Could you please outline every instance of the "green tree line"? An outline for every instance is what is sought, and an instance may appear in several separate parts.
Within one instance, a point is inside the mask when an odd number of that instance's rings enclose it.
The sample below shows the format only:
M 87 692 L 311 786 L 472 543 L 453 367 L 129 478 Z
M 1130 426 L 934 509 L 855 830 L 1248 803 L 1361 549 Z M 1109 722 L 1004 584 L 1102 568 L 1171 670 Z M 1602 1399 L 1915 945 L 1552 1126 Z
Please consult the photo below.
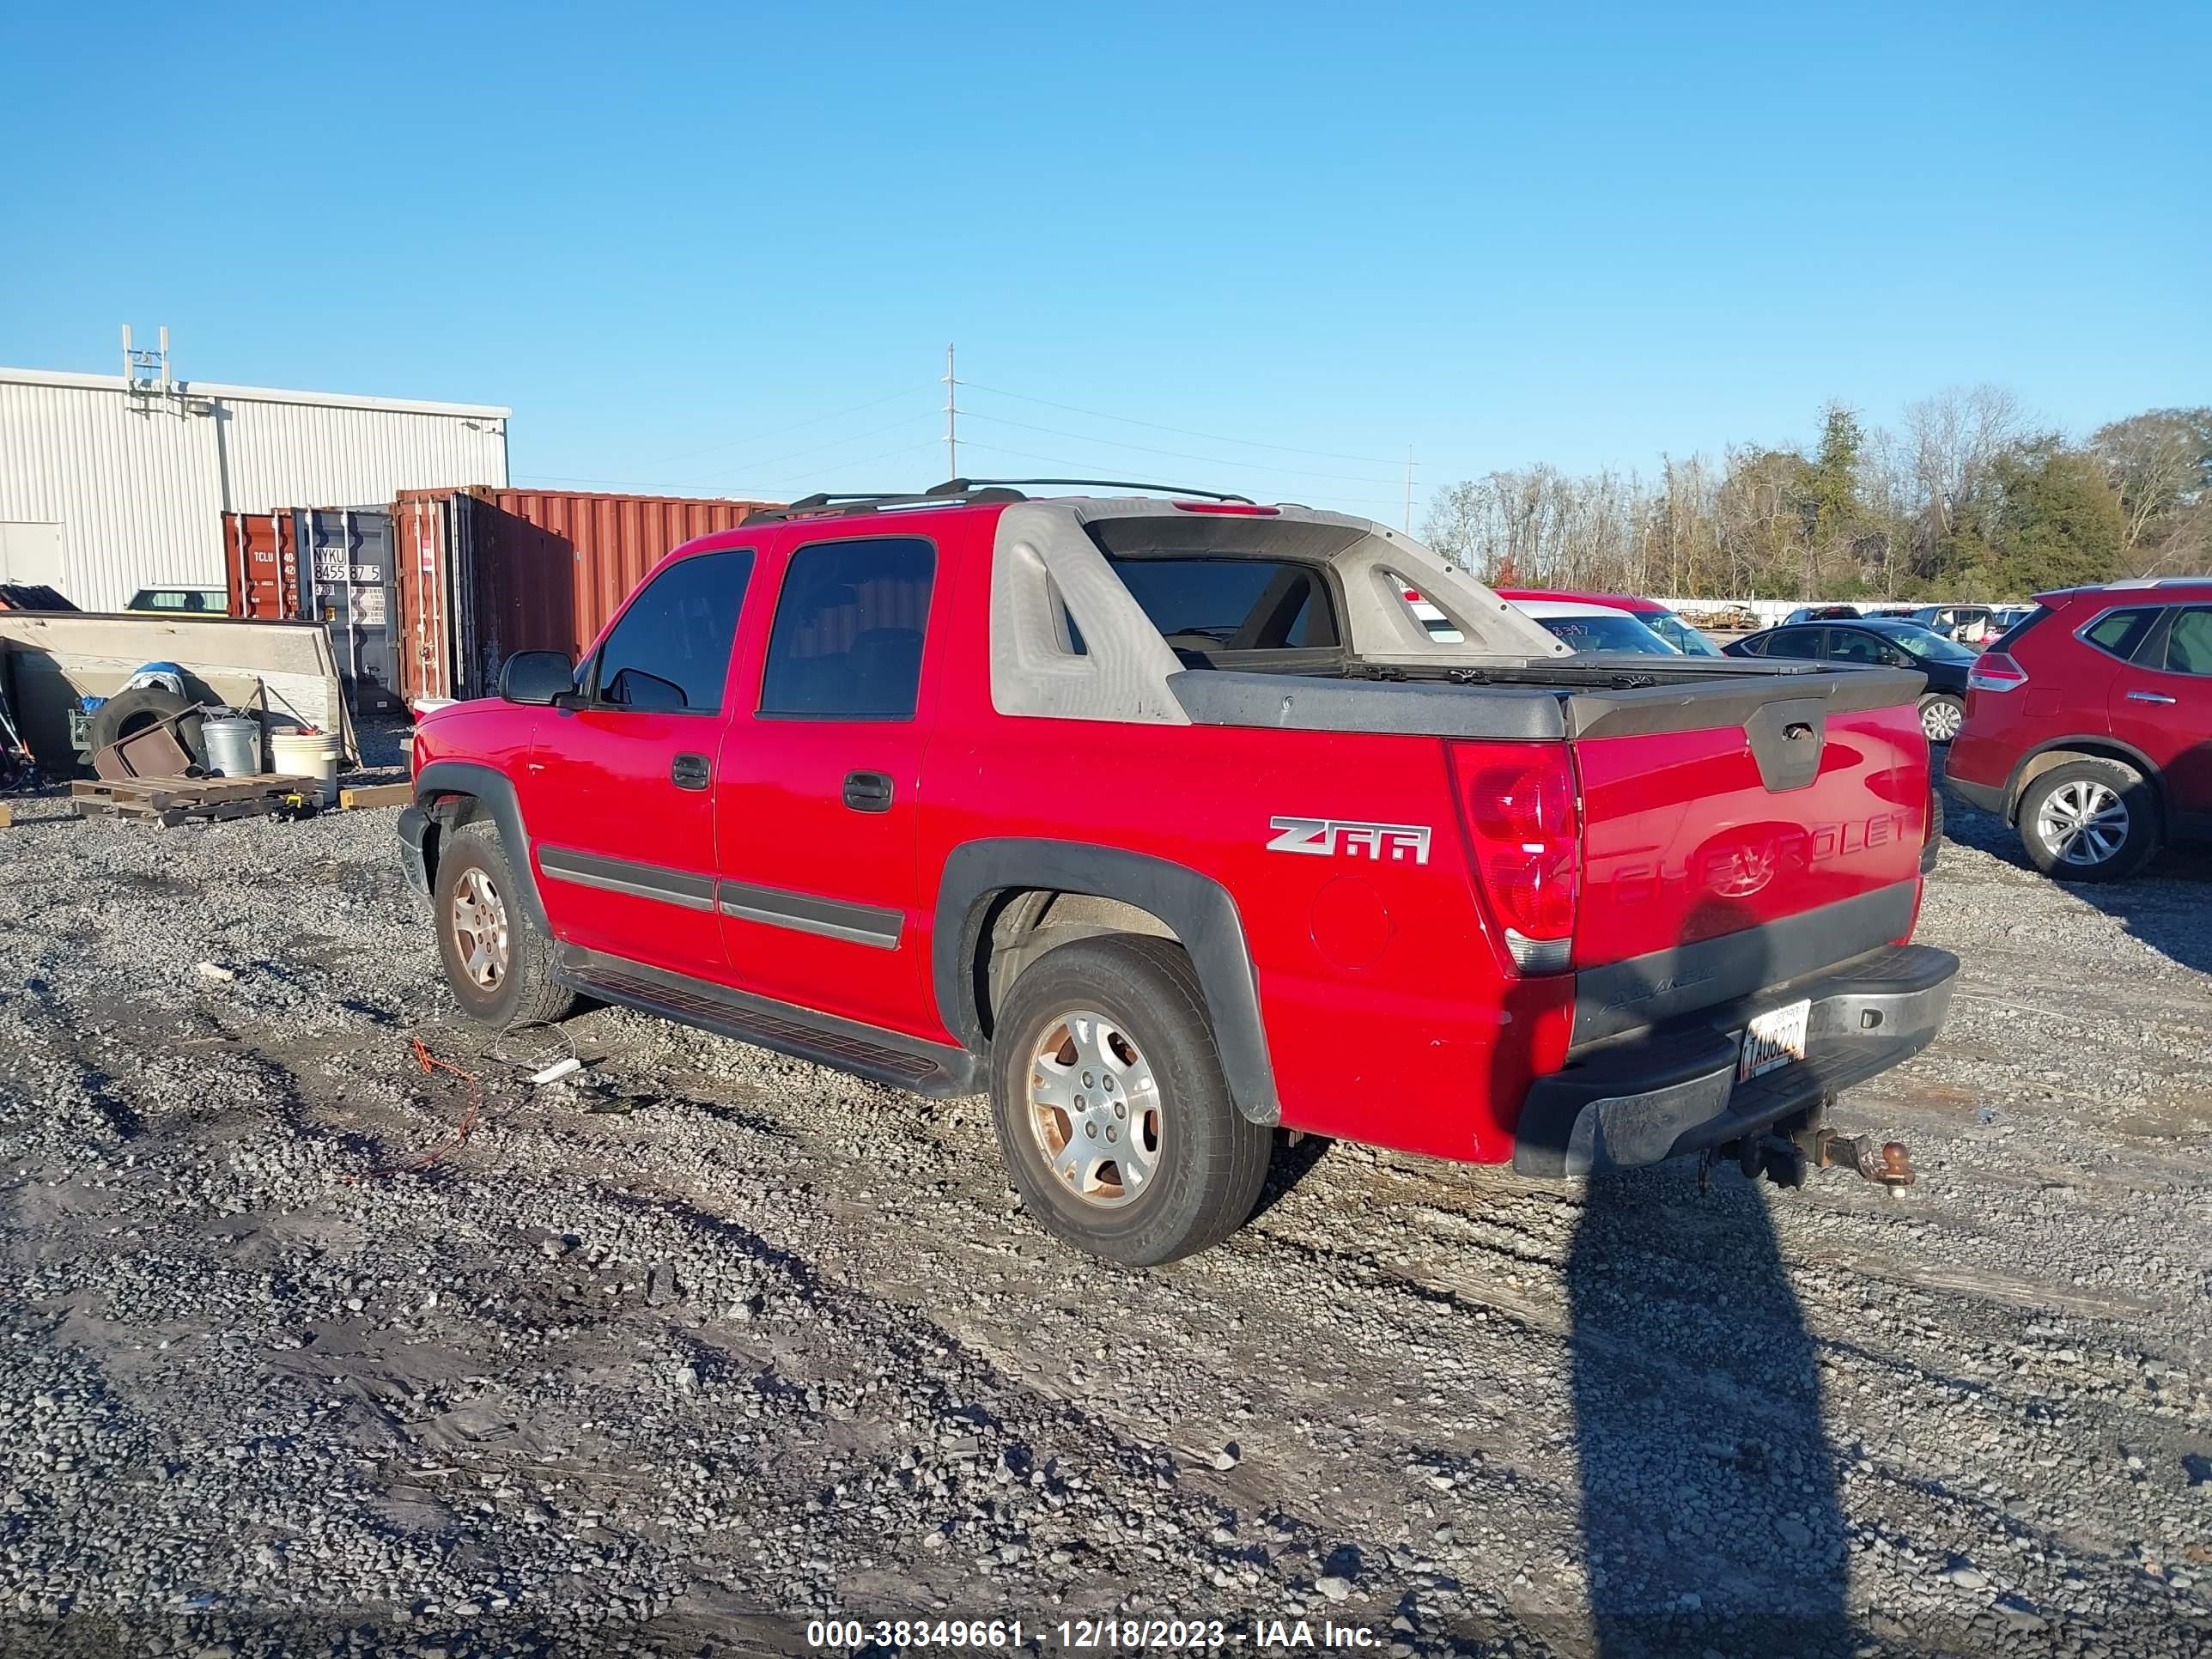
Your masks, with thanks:
M 1734 446 L 1722 457 L 1665 458 L 1656 477 L 1607 471 L 1577 477 L 1542 464 L 1457 483 L 1436 496 L 1424 528 L 1430 544 L 1488 581 L 1687 597 L 1996 600 L 2125 577 L 2200 574 L 2212 564 L 2212 406 L 2152 410 L 2107 423 L 2079 441 L 2034 426 L 2009 392 L 1984 386 L 1949 390 L 1908 406 L 1897 429 L 1868 429 L 1853 409 L 1833 403 L 1823 411 L 1818 439 L 1808 447 Z

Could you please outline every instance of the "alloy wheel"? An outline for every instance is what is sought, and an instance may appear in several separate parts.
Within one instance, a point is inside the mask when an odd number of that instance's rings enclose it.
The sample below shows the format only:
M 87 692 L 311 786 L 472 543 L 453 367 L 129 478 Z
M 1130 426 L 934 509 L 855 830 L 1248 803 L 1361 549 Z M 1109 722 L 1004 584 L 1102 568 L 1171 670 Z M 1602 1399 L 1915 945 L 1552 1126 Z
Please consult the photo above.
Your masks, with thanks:
M 459 957 L 465 973 L 477 988 L 489 992 L 503 981 L 508 970 L 509 931 L 503 901 L 493 882 L 483 870 L 471 868 L 464 872 L 456 884 L 451 902 L 451 921 Z
M 2080 868 L 2104 864 L 2119 852 L 2129 835 L 2130 816 L 2126 805 L 2112 787 L 2091 779 L 2073 779 L 2057 787 L 2043 802 L 2036 816 L 2035 832 L 2047 851 L 2060 862 Z
M 1032 1054 L 1028 1096 L 1028 1124 L 1054 1177 L 1074 1196 L 1102 1208 L 1116 1208 L 1135 1201 L 1158 1174 L 1164 1127 L 1159 1089 L 1150 1066 L 1127 1032 L 1109 1017 L 1091 1010 L 1074 1010 L 1048 1023 Z
M 1930 743 L 1947 743 L 1954 739 L 1963 726 L 1964 711 L 1959 705 L 1948 700 L 1938 699 L 1929 702 L 1922 711 L 1921 719 L 1925 736 Z

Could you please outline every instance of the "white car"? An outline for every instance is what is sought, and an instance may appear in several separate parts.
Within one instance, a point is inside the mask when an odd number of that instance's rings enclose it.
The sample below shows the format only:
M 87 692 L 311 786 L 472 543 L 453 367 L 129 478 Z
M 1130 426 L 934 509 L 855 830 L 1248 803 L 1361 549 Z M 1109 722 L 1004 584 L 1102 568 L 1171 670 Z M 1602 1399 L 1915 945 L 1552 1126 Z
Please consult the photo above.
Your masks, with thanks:
M 1676 647 L 1629 612 L 1613 607 L 1562 600 L 1523 600 L 1512 602 L 1516 609 L 1535 620 L 1578 653 L 1607 651 L 1660 655 L 1681 655 Z M 1405 590 L 1406 602 L 1433 638 L 1443 643 L 1461 643 L 1463 638 L 1438 609 L 1426 601 L 1415 589 Z

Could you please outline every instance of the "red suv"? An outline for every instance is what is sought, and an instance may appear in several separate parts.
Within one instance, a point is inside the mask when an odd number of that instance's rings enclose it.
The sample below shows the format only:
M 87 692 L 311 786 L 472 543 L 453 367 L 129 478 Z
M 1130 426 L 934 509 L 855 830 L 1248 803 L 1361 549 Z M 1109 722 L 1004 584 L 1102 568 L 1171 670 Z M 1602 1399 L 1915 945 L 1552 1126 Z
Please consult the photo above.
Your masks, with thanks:
M 2018 826 L 2029 860 L 2045 872 L 2069 880 L 2117 880 L 2141 868 L 2163 841 L 2212 840 L 2212 576 L 2071 589 L 2038 596 L 2038 609 L 1981 656 L 1969 677 L 1966 721 L 1949 752 L 1947 778 L 1961 798 Z
M 492 1026 L 559 1018 L 579 996 L 634 1006 L 931 1096 L 988 1091 L 1009 1170 L 1030 1212 L 1061 1237 L 1123 1262 L 1164 1261 L 1222 1238 L 1252 1212 L 1277 1126 L 1557 1177 L 1724 1150 L 1789 1183 L 1832 1150 L 1816 1122 L 1833 1096 L 1920 1051 L 1942 1025 L 1957 959 L 1911 943 L 1931 794 L 1913 671 L 1750 659 L 1575 654 L 1534 621 L 1393 530 L 1344 515 L 1231 498 L 1027 497 L 1012 483 L 956 481 L 925 495 L 812 499 L 680 547 L 648 577 L 585 657 L 520 653 L 502 669 L 500 696 L 426 714 L 413 743 L 415 804 L 399 821 L 409 878 L 431 897 L 446 975 L 463 1010 Z M 1424 592 L 1455 637 L 1436 639 L 1400 597 Z

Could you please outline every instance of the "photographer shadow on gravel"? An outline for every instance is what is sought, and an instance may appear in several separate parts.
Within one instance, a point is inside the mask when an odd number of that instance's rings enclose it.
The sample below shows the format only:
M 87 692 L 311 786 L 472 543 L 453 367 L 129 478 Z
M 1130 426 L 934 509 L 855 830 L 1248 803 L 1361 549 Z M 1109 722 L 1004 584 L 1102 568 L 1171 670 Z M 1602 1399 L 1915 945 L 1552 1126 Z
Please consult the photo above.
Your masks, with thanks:
M 1768 1205 L 1798 1201 L 1793 1194 L 1744 1176 L 1733 1162 L 1716 1165 L 1702 1194 L 1695 1158 L 1677 1158 L 1658 1166 L 1591 1175 L 1566 1259 L 1571 1382 L 1581 1488 L 1581 1516 L 1596 1653 L 1605 1659 L 1714 1653 L 1820 1659 L 1850 1655 L 1861 1640 L 1846 1611 L 1847 1547 L 1838 1468 L 1823 1427 L 1823 1391 L 1816 1351 L 1780 1249 Z M 1698 940 L 1738 931 L 1745 918 L 1717 901 L 1695 915 L 1684 937 Z

